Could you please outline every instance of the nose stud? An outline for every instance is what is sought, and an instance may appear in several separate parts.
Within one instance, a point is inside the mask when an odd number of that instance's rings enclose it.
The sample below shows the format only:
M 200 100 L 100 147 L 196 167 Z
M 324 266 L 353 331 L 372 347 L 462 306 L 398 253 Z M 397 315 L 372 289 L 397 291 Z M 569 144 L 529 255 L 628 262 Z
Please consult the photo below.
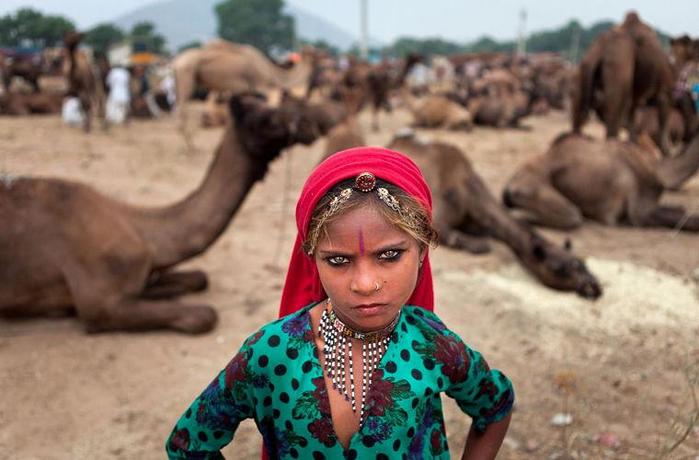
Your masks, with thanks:
M 381 289 L 381 286 L 379 282 L 375 282 L 375 291 L 379 292 L 378 291 Z

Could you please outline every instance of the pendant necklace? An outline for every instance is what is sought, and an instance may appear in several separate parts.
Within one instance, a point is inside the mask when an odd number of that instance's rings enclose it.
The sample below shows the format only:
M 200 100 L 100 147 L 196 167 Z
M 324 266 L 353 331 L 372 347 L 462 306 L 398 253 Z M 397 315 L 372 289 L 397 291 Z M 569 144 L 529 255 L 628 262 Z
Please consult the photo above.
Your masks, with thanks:
M 323 352 L 325 373 L 332 382 L 333 388 L 340 392 L 344 396 L 345 400 L 351 403 L 352 411 L 356 413 L 356 389 L 354 379 L 352 338 L 362 341 L 362 374 L 360 416 L 359 424 L 361 427 L 364 417 L 364 406 L 371 382 L 373 372 L 383 356 L 388 346 L 391 335 L 398 321 L 400 313 L 386 326 L 378 331 L 362 332 L 353 330 L 338 318 L 333 310 L 331 301 L 327 298 L 326 307 L 321 316 L 319 327 L 319 334 L 324 342 Z

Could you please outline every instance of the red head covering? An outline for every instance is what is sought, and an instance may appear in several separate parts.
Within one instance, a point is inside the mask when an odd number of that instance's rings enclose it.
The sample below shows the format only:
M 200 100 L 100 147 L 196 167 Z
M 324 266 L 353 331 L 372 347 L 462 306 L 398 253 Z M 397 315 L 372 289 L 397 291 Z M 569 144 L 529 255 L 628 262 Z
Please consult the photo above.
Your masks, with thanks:
M 293 250 L 282 296 L 279 317 L 296 311 L 313 302 L 320 301 L 326 297 L 320 281 L 315 261 L 303 252 L 302 244 L 306 237 L 312 213 L 319 199 L 339 182 L 350 178 L 354 178 L 363 172 L 370 172 L 378 178 L 397 186 L 421 203 L 431 216 L 432 208 L 431 192 L 416 164 L 404 155 L 388 149 L 377 147 L 358 147 L 339 152 L 331 156 L 317 166 L 306 181 L 296 207 L 296 217 L 298 233 Z M 422 267 L 423 271 L 407 304 L 421 306 L 431 311 L 434 303 L 431 270 L 428 254 L 426 255 Z

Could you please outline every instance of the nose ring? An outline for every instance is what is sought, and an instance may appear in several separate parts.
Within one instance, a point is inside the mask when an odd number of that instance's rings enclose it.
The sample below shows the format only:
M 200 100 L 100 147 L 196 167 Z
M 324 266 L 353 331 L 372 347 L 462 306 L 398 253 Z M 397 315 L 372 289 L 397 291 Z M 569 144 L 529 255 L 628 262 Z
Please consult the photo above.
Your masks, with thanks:
M 375 291 L 379 292 L 378 291 L 382 288 L 381 287 L 379 282 L 375 282 Z

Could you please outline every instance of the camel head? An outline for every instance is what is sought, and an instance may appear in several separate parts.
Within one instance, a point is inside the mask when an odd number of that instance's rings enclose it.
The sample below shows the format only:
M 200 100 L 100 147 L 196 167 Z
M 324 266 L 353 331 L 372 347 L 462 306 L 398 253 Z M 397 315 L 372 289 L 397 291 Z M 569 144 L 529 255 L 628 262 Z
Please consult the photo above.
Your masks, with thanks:
M 243 93 L 232 96 L 229 105 L 232 118 L 241 142 L 248 152 L 255 157 L 263 159 L 268 162 L 275 158 L 283 149 L 295 144 L 300 143 L 307 145 L 313 142 L 317 137 L 317 128 L 313 129 L 314 123 L 301 111 L 286 110 L 270 106 L 267 102 L 265 96 L 258 93 Z
M 602 295 L 602 288 L 595 276 L 588 270 L 584 262 L 571 253 L 571 242 L 567 239 L 563 247 L 557 247 L 533 232 L 530 237 L 529 253 L 523 255 L 522 259 L 529 270 L 533 272 L 548 286 L 555 289 L 568 291 L 573 290 L 579 295 L 588 299 L 595 299 Z
M 63 39 L 64 45 L 68 48 L 73 48 L 77 46 L 81 42 L 85 35 L 85 33 L 76 31 L 70 31 L 65 33 Z

